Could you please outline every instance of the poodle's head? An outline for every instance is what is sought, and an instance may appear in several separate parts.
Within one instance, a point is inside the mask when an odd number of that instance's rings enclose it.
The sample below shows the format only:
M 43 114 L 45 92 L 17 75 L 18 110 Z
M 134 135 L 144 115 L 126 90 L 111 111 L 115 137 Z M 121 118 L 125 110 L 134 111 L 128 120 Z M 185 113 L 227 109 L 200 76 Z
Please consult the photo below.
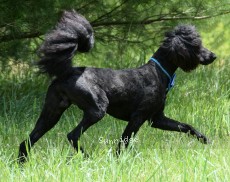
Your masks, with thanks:
M 215 54 L 210 51 L 202 46 L 202 42 L 200 36 L 196 30 L 194 26 L 186 25 L 182 25 L 175 27 L 174 31 L 168 32 L 166 33 L 165 38 L 160 48 L 162 51 L 161 55 L 162 55 L 168 60 L 172 61 L 175 65 L 179 67 L 183 70 L 187 72 L 188 72 L 196 68 L 199 64 L 206 65 L 212 63 L 216 58 Z

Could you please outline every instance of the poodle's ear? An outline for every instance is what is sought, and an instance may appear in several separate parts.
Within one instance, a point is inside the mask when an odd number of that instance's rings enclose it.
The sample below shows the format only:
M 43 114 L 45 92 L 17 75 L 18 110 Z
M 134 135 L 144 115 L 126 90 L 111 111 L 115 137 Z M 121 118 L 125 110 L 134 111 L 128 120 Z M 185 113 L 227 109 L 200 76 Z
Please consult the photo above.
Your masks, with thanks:
M 168 32 L 165 34 L 165 38 L 161 47 L 162 47 L 167 60 L 171 60 L 174 64 L 181 68 L 185 71 L 190 71 L 194 69 L 198 66 L 199 62 L 197 55 L 199 47 L 199 41 L 195 40 L 196 38 L 200 40 L 198 36 L 194 36 L 195 34 L 198 35 L 197 33 L 192 35 L 192 30 L 195 28 L 187 27 L 182 26 L 184 27 L 176 27 L 173 32 Z M 195 46 L 193 41 L 197 41 Z M 188 33 L 190 32 L 191 34 Z
M 183 61 L 183 62 L 187 59 L 185 58 L 189 58 L 190 56 L 189 50 L 183 40 L 184 39 L 180 39 L 180 38 L 176 36 L 174 37 L 173 37 L 171 41 L 172 41 L 171 44 L 171 50 L 170 48 L 171 55 L 175 60 L 175 61 L 179 62 Z
M 165 33 L 165 38 L 158 52 L 160 53 L 161 57 L 173 63 L 173 64 L 187 72 L 192 70 L 196 68 L 199 64 L 208 64 L 213 61 L 216 57 L 215 54 L 206 49 L 202 46 L 202 42 L 200 36 L 196 30 L 194 26 L 188 25 L 181 25 L 176 27 L 173 31 Z
M 167 52 L 167 57 L 171 59 L 174 63 L 180 67 L 181 64 L 185 63 L 185 59 L 189 57 L 189 51 L 183 41 L 183 39 L 181 39 L 172 32 L 167 32 L 166 35 L 165 40 L 163 42 L 162 47 L 164 50 L 164 52 Z

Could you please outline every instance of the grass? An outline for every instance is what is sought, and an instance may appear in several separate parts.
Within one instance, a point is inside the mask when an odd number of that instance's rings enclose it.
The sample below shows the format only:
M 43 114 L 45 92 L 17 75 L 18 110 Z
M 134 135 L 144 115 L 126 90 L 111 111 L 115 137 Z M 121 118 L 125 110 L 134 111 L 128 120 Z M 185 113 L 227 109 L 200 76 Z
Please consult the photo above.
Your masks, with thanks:
M 88 130 L 82 137 L 80 143 L 89 154 L 89 158 L 84 158 L 81 153 L 77 154 L 73 151 L 66 138 L 66 134 L 74 128 L 81 118 L 81 112 L 75 107 L 71 107 L 62 117 L 59 123 L 38 142 L 32 150 L 30 156 L 30 160 L 23 167 L 18 165 L 16 161 L 19 143 L 25 139 L 33 128 L 40 111 L 49 81 L 42 76 L 39 77 L 30 71 L 26 71 L 22 74 L 17 73 L 11 74 L 8 71 L 0 75 L 0 92 L 1 96 L 0 101 L 1 108 L 0 113 L 0 181 L 97 181 L 203 181 L 229 181 L 230 177 L 230 144 L 229 140 L 230 124 L 230 84 L 229 61 L 220 61 L 206 67 L 202 66 L 197 70 L 189 74 L 177 71 L 176 85 L 168 95 L 167 104 L 165 112 L 167 116 L 188 123 L 192 125 L 210 138 L 211 143 L 207 145 L 203 145 L 194 138 L 181 133 L 163 131 L 151 128 L 146 124 L 141 128 L 132 145 L 118 159 L 115 154 L 116 142 L 120 137 L 126 123 L 107 116 L 101 121 Z

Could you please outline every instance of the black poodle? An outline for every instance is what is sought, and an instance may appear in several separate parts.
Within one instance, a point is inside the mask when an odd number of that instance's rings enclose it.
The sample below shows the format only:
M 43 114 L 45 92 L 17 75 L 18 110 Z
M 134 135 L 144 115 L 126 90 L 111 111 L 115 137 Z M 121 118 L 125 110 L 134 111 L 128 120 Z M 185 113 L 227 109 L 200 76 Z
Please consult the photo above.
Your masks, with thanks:
M 187 72 L 195 69 L 199 64 L 206 65 L 213 62 L 216 58 L 215 54 L 202 46 L 201 39 L 194 26 L 186 25 L 177 26 L 173 31 L 166 33 L 165 37 L 162 44 L 149 61 L 148 63 L 138 68 L 132 69 L 116 70 L 104 68 L 73 67 L 71 61 L 76 51 L 83 52 L 87 52 L 93 47 L 94 41 L 93 29 L 88 21 L 82 16 L 74 11 L 65 11 L 63 15 L 53 31 L 47 34 L 45 41 L 39 50 L 40 61 L 38 63 L 41 72 L 45 73 L 55 78 L 49 87 L 41 114 L 35 126 L 28 139 L 22 142 L 19 149 L 19 161 L 24 162 L 31 147 L 48 131 L 57 123 L 65 110 L 72 104 L 77 105 L 84 113 L 83 117 L 78 126 L 71 131 L 67 136 L 69 141 L 77 151 L 78 149 L 78 141 L 81 135 L 90 127 L 102 119 L 106 113 L 116 118 L 127 121 L 127 125 L 122 135 L 122 139 L 119 144 L 117 152 L 119 155 L 122 140 L 126 139 L 125 146 L 126 148 L 132 135 L 135 135 L 145 121 L 149 121 L 151 127 L 167 130 L 188 133 L 207 143 L 207 138 L 202 134 L 191 126 L 187 124 L 165 117 L 164 112 L 165 102 L 167 93 L 173 85 L 175 72 L 178 67 Z

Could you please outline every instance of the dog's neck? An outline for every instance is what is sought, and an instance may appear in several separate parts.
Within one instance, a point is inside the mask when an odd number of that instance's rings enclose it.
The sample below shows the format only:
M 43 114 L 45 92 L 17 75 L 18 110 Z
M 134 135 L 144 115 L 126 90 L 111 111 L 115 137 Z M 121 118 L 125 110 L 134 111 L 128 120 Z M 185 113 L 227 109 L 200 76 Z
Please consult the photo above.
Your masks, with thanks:
M 169 90 L 174 86 L 175 78 L 175 72 L 177 68 L 177 66 L 176 66 L 172 63 L 168 61 L 169 60 L 160 55 L 159 51 L 157 51 L 152 57 L 150 60 L 150 61 L 155 63 L 168 78 L 169 82 L 168 80 L 168 85 L 166 89 L 166 93 L 168 93 Z
M 156 59 L 167 72 L 171 77 L 173 74 L 174 74 L 178 67 L 169 60 L 165 58 L 165 56 L 160 54 L 159 52 L 160 52 L 159 50 L 155 52 L 152 57 Z

